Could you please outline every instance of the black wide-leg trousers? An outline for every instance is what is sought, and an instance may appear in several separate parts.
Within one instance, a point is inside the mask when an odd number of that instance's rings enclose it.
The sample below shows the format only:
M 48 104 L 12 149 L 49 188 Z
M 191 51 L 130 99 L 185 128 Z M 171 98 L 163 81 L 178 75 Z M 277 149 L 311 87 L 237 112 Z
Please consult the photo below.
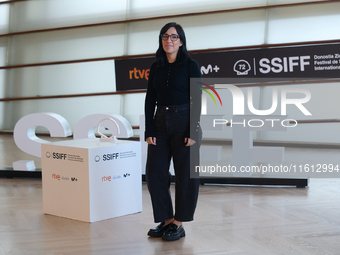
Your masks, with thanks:
M 156 145 L 148 145 L 148 151 L 146 167 L 146 179 L 151 198 L 155 222 L 161 222 L 173 218 L 179 221 L 192 221 L 198 198 L 199 182 L 199 178 L 190 178 L 190 165 L 194 164 L 199 165 L 190 158 L 190 154 L 194 155 L 198 155 L 200 146 L 198 142 L 191 146 L 185 146 L 184 138 L 190 124 L 190 112 L 189 105 L 175 105 L 166 107 L 162 106 L 158 106 L 154 120 L 155 122 L 157 136 L 156 139 Z M 174 213 L 170 191 L 171 174 L 169 170 L 171 159 L 173 159 L 175 178 L 175 211 Z

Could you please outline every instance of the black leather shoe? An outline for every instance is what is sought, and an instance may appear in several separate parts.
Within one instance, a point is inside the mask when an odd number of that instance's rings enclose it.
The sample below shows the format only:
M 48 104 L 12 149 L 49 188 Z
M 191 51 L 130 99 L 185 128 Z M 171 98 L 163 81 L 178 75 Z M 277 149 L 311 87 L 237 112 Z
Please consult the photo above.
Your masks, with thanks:
M 168 241 L 172 241 L 179 240 L 180 238 L 185 236 L 185 232 L 183 227 L 182 225 L 178 227 L 176 224 L 171 223 L 167 231 L 166 231 L 162 237 L 162 239 Z
M 162 237 L 163 235 L 168 229 L 171 224 L 171 223 L 167 225 L 163 225 L 165 224 L 165 222 L 161 222 L 163 223 L 160 223 L 157 227 L 153 228 L 150 229 L 148 233 L 148 236 L 153 237 Z

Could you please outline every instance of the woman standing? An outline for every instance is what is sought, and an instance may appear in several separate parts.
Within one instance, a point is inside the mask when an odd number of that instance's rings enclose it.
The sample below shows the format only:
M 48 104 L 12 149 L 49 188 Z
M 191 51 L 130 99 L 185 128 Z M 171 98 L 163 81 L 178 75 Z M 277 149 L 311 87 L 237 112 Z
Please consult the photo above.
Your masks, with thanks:
M 168 23 L 161 29 L 159 37 L 159 47 L 156 53 L 157 60 L 151 65 L 145 102 L 146 131 L 145 135 L 148 146 L 148 154 L 146 166 L 146 179 L 151 198 L 155 222 L 160 224 L 156 227 L 149 230 L 148 235 L 152 237 L 161 237 L 165 240 L 172 241 L 185 237 L 185 232 L 181 222 L 192 221 L 198 198 L 199 179 L 190 177 L 190 165 L 198 165 L 198 158 L 201 135 L 199 124 L 199 120 L 201 104 L 201 91 L 198 87 L 190 89 L 190 78 L 200 78 L 201 74 L 197 62 L 190 58 L 186 48 L 186 40 L 184 30 L 178 23 Z M 175 212 L 173 208 L 170 192 L 171 175 L 169 169 L 171 159 L 173 159 L 175 175 Z

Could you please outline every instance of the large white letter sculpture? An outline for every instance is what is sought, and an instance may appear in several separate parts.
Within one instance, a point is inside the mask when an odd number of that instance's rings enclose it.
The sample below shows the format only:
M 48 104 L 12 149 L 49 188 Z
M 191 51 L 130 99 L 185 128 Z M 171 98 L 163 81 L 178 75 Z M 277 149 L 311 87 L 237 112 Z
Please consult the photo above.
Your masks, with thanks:
M 70 125 L 66 119 L 60 115 L 53 113 L 36 113 L 23 116 L 16 124 L 14 130 L 14 139 L 17 146 L 23 151 L 29 154 L 41 158 L 41 144 L 49 143 L 51 142 L 37 137 L 35 132 L 37 126 L 41 126 L 47 128 L 51 137 L 66 137 L 72 135 L 72 131 Z M 133 136 L 133 131 L 129 122 L 122 116 L 115 114 L 94 114 L 85 117 L 76 124 L 73 135 L 74 139 L 91 138 L 95 138 L 97 125 L 100 123 L 102 128 L 107 128 L 112 134 L 116 134 L 117 131 L 110 121 L 102 121 L 106 119 L 113 119 L 117 125 L 117 129 L 120 131 L 116 138 L 128 138 Z M 13 170 L 35 170 L 34 160 L 20 160 L 13 163 Z
M 37 157 L 41 157 L 41 144 L 46 143 L 51 143 L 48 141 L 37 137 L 35 131 L 36 127 L 40 126 L 44 127 L 48 129 L 51 137 L 66 137 L 72 135 L 71 127 L 70 126 L 66 119 L 59 115 L 54 113 L 33 113 L 25 116 L 18 121 L 15 126 L 14 131 L 14 140 L 17 146 L 23 151 L 29 154 Z M 13 162 L 13 170 L 35 170 L 34 161 L 27 161 L 21 160 L 19 161 Z

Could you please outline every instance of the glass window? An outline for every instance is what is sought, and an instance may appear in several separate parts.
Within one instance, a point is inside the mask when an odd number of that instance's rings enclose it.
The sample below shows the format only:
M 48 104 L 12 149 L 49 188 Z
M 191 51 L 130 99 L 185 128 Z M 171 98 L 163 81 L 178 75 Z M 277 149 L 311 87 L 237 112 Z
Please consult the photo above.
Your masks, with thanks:
M 9 15 L 9 5 L 8 5 L 2 4 L 4 5 L 0 5 L 0 34 L 3 34 L 8 33 Z
M 96 23 L 120 20 L 124 20 L 126 17 L 126 10 L 127 0 L 98 0 L 94 1 L 72 0 L 31 0 L 15 3 L 11 8 L 11 32 L 40 29 L 46 28 L 75 25 Z
M 263 44 L 265 36 L 265 10 L 259 10 L 255 11 L 225 13 L 214 15 L 205 15 L 179 18 L 175 21 L 183 26 L 186 34 L 188 50 L 231 47 L 237 46 L 254 45 Z M 163 25 L 169 22 L 168 18 L 154 21 L 136 22 L 129 24 L 128 34 L 127 51 L 129 55 L 148 53 L 154 53 L 158 47 L 158 34 Z
M 119 24 L 117 25 L 110 25 L 77 29 L 64 30 L 52 32 L 29 34 L 25 34 L 16 36 L 11 39 L 10 52 L 10 56 L 9 60 L 11 65 L 59 61 L 106 57 L 111 56 L 120 56 L 124 54 L 124 48 L 125 28 L 124 24 Z
M 280 43 L 316 41 L 339 39 L 340 35 L 338 24 L 340 24 L 340 14 L 338 10 L 340 9 L 340 3 L 332 3 L 332 4 L 300 6 L 301 7 L 278 8 L 270 9 L 268 17 L 268 38 L 267 43 L 271 44 Z
M 7 88 L 7 96 L 12 97 L 26 97 L 43 96 L 56 95 L 79 94 L 90 93 L 111 92 L 115 91 L 115 83 L 114 60 L 109 61 L 90 62 L 59 65 L 53 65 L 12 69 L 8 70 L 8 83 L 13 85 Z M 26 79 L 22 79 L 23 76 Z
M 158 17 L 166 15 L 186 13 L 201 12 L 217 10 L 229 9 L 233 9 L 247 7 L 261 6 L 266 5 L 266 0 L 224 0 L 226 1 L 216 0 L 207 1 L 205 0 L 174 0 L 170 1 L 148 0 L 149 1 L 141 0 L 131 0 L 129 8 L 129 14 L 128 18 L 136 18 L 158 16 Z

